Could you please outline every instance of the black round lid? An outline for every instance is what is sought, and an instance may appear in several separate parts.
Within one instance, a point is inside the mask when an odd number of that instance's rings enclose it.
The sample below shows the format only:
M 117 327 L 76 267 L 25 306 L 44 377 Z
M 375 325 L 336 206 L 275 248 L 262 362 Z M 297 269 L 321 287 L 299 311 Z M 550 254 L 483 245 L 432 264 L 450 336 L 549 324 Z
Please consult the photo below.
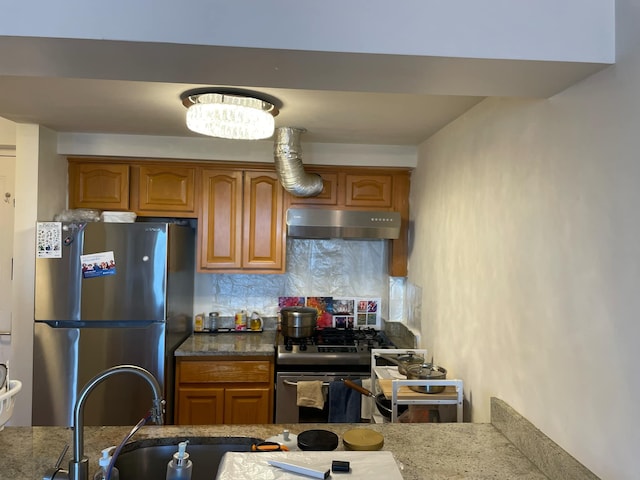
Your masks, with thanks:
M 316 451 L 331 451 L 337 448 L 339 441 L 338 436 L 332 432 L 324 430 L 307 430 L 299 434 L 297 440 L 298 446 L 301 450 Z

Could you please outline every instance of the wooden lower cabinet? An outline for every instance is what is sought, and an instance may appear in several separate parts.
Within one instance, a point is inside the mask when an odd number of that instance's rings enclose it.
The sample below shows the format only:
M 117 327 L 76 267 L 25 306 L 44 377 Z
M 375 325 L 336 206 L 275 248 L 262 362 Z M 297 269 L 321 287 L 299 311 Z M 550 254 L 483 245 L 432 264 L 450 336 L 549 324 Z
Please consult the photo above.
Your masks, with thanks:
M 225 392 L 224 388 L 195 387 L 179 386 L 176 397 L 178 406 L 177 413 L 177 424 L 184 425 L 224 424 L 224 398 Z
M 242 358 L 237 360 L 230 359 L 220 360 L 209 358 L 186 357 L 177 359 L 176 386 L 176 409 L 175 420 L 178 425 L 239 424 L 265 424 L 273 422 L 273 360 L 253 359 Z
M 272 423 L 272 413 L 263 407 L 269 404 L 271 389 L 265 387 L 261 388 L 226 388 L 224 394 L 224 424 L 261 424 Z

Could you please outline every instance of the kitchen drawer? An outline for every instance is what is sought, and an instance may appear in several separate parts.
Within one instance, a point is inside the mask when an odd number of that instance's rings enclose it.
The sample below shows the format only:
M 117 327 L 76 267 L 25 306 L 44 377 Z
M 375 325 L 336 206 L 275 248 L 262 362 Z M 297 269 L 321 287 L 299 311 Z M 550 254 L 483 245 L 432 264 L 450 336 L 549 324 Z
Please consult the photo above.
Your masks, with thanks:
M 267 383 L 272 381 L 272 373 L 270 361 L 250 360 L 246 361 L 184 361 L 180 363 L 179 374 L 179 383 L 219 383 L 230 382 L 235 383 L 254 382 L 265 382 Z

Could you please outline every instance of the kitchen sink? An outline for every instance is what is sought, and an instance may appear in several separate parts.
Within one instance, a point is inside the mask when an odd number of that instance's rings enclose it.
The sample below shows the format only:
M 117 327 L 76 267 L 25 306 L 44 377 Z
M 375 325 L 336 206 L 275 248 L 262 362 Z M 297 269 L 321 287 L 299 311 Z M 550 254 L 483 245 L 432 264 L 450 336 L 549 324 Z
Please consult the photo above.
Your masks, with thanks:
M 193 468 L 191 480 L 211 480 L 216 477 L 219 465 L 223 455 L 229 451 L 240 452 L 251 451 L 251 445 L 262 442 L 261 439 L 250 437 L 186 437 L 157 438 L 147 439 L 131 442 L 124 446 L 117 459 L 115 465 L 119 470 L 121 480 L 156 480 L 165 478 L 167 465 L 178 448 L 178 442 L 188 440 L 187 452 L 193 463 Z

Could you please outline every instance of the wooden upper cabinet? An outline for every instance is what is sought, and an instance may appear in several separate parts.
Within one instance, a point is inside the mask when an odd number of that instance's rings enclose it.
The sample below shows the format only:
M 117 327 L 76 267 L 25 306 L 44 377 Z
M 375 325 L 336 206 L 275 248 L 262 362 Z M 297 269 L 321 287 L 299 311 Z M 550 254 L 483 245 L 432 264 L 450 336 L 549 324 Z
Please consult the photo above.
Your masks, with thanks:
M 339 177 L 337 173 L 327 173 L 323 172 L 318 174 L 323 178 L 323 189 L 317 196 L 309 197 L 298 197 L 291 194 L 287 193 L 288 203 L 291 206 L 320 205 L 329 207 L 338 205 Z M 315 173 L 313 170 L 309 169 L 309 173 Z
M 351 207 L 368 207 L 389 208 L 393 206 L 392 195 L 393 175 L 363 175 L 347 174 L 345 177 L 345 205 Z
M 134 209 L 142 215 L 163 213 L 169 216 L 174 215 L 194 217 L 196 213 L 196 196 L 195 192 L 196 180 L 196 168 L 191 166 L 167 165 L 143 165 L 132 168 L 137 181 L 137 188 L 132 190 L 132 197 L 136 198 Z
M 69 208 L 87 208 L 103 210 L 128 210 L 130 206 L 129 200 L 130 168 L 128 164 L 90 163 L 69 163 Z
M 284 271 L 284 262 L 285 240 L 283 220 L 284 213 L 283 206 L 284 192 L 281 186 L 276 173 L 266 172 L 244 171 L 244 210 L 243 233 L 243 268 L 257 270 L 267 270 L 271 273 Z
M 410 175 L 407 173 L 394 175 L 393 192 L 393 208 L 401 214 L 401 223 L 400 238 L 390 241 L 389 264 L 389 275 L 398 277 L 407 276 L 408 272 L 409 238 L 409 207 Z
M 173 217 L 196 218 L 199 204 L 196 179 L 198 169 L 193 164 L 187 165 L 175 162 L 151 162 L 143 160 L 114 159 L 112 164 L 106 159 L 102 161 L 90 158 L 69 158 L 69 208 L 93 208 L 101 210 L 127 210 L 136 212 L 138 216 Z
M 317 196 L 309 197 L 298 197 L 286 192 L 287 207 L 301 208 L 308 207 L 348 209 L 360 210 L 365 209 L 395 210 L 396 202 L 394 186 L 397 181 L 398 172 L 381 169 L 369 170 L 365 168 L 351 167 L 327 167 L 315 166 L 307 169 L 307 173 L 317 173 L 323 178 L 323 190 Z
M 201 173 L 202 193 L 202 202 L 199 219 L 199 245 L 198 252 L 200 268 L 207 270 L 217 270 L 240 269 L 242 265 L 242 204 L 243 198 L 242 171 L 203 169 Z
M 207 169 L 201 171 L 202 195 L 202 203 L 199 216 L 200 227 L 198 256 L 199 260 L 199 270 L 208 272 L 215 271 L 227 273 L 237 272 L 248 273 L 283 273 L 285 265 L 285 240 L 283 220 L 283 191 L 275 172 Z

